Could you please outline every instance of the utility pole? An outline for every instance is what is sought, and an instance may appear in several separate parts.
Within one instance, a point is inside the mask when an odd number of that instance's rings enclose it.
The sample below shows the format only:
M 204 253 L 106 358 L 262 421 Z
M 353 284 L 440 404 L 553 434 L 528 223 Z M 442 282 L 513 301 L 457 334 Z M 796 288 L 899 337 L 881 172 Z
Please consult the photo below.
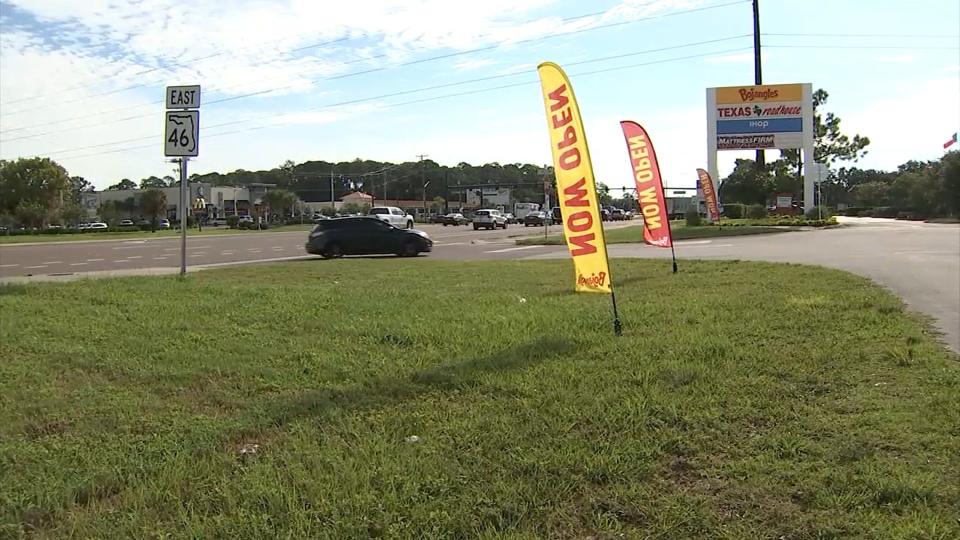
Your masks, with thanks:
M 760 25 L 759 12 L 759 0 L 752 0 L 754 35 L 754 57 L 755 85 L 762 85 Z M 758 149 L 756 152 L 756 164 L 759 169 L 765 166 L 765 157 L 764 150 Z
M 421 216 L 425 216 L 426 212 L 426 187 L 430 183 L 426 181 L 425 176 L 424 158 L 429 156 L 421 154 L 417 156 L 419 158 L 421 173 L 421 182 L 423 190 L 422 194 L 423 196 L 423 201 L 421 211 Z
M 334 211 L 335 209 L 334 185 L 333 181 L 334 177 L 334 169 L 331 165 L 330 182 L 330 192 L 331 190 L 330 196 L 331 210 Z

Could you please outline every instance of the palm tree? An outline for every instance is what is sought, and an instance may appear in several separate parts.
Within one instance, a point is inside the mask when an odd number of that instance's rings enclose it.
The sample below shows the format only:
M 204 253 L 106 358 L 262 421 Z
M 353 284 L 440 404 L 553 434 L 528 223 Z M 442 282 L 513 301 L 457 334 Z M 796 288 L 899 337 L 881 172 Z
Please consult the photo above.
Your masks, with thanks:
M 166 193 L 159 189 L 149 189 L 144 192 L 141 197 L 140 204 L 141 209 L 145 215 L 151 220 L 151 230 L 156 231 L 157 219 L 161 216 L 166 214 L 167 206 Z

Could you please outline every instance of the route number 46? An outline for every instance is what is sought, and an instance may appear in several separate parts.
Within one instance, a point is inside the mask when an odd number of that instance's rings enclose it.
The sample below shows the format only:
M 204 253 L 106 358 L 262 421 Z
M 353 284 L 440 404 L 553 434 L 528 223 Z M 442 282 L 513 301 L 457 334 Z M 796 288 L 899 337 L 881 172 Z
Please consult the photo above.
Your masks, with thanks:
M 199 111 L 195 110 L 188 110 L 184 111 L 166 111 L 166 124 L 164 146 L 166 156 L 187 157 L 196 157 L 198 153 Z
M 175 127 L 171 132 L 170 136 L 167 142 L 172 144 L 175 146 L 187 147 L 190 143 L 190 138 L 187 133 L 186 128 L 179 132 L 179 138 L 178 135 L 178 131 Z

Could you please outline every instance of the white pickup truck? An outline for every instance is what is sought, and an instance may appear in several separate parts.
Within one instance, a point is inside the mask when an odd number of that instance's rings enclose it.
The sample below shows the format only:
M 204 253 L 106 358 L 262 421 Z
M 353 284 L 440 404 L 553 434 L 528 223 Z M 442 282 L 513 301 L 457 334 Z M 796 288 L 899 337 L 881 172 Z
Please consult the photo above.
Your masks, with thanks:
M 370 215 L 378 218 L 398 228 L 413 229 L 414 223 L 413 218 L 400 208 L 394 207 L 373 207 L 370 211 Z

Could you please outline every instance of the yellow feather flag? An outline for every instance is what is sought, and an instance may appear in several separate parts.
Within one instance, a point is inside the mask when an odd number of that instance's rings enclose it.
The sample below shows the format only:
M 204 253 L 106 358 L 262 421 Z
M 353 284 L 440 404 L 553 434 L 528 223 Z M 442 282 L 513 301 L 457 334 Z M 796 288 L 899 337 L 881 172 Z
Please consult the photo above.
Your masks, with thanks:
M 576 292 L 589 292 L 612 293 L 612 284 L 598 198 L 593 170 L 581 116 L 571 85 L 566 75 L 558 65 L 546 61 L 538 66 L 547 121 L 550 136 L 559 205 L 561 209 L 563 228 L 568 248 L 573 259 L 576 275 L 575 288 Z

